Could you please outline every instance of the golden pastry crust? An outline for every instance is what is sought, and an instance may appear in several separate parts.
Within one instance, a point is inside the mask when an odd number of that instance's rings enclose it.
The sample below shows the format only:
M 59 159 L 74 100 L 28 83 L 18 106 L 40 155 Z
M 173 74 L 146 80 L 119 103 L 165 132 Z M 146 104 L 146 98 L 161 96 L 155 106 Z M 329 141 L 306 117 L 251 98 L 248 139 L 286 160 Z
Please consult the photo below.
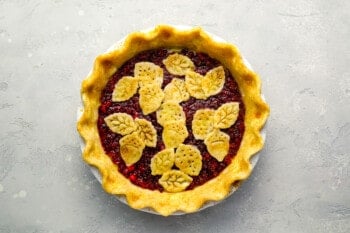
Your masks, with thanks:
M 84 160 L 89 164 L 98 168 L 102 176 L 102 185 L 106 192 L 117 195 L 125 195 L 128 203 L 132 208 L 139 209 L 150 207 L 160 214 L 166 216 L 178 211 L 188 213 L 197 211 L 205 202 L 222 200 L 228 195 L 234 183 L 245 179 L 250 175 L 252 168 L 249 159 L 263 147 L 263 141 L 260 132 L 269 114 L 269 107 L 261 98 L 261 82 L 257 74 L 247 68 L 237 48 L 231 44 L 215 41 L 199 27 L 185 30 L 180 30 L 168 25 L 160 25 L 148 32 L 136 32 L 129 35 L 120 47 L 97 57 L 91 74 L 83 81 L 81 91 L 82 99 L 84 106 L 84 111 L 77 125 L 78 130 L 86 144 L 83 154 Z M 245 129 L 240 148 L 231 163 L 216 177 L 202 185 L 188 191 L 183 191 L 175 193 L 154 191 L 142 188 L 133 184 L 119 172 L 116 166 L 105 153 L 101 144 L 97 127 L 98 111 L 101 93 L 110 78 L 122 64 L 142 51 L 153 49 L 160 47 L 180 48 L 182 47 L 205 53 L 217 60 L 230 71 L 239 86 L 245 106 Z

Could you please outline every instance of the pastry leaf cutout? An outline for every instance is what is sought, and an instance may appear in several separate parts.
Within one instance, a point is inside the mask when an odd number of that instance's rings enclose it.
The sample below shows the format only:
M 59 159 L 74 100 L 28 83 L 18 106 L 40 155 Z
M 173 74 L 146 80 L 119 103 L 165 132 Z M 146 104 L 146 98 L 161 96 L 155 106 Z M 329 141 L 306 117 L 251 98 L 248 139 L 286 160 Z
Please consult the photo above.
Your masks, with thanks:
M 159 183 L 163 186 L 166 191 L 171 192 L 179 192 L 184 190 L 189 186 L 193 179 L 192 178 L 181 171 L 177 170 L 172 170 L 165 172 L 159 180 Z
M 220 162 L 223 161 L 223 160 L 228 153 L 229 149 L 229 144 L 230 136 L 225 133 L 220 131 L 221 130 L 216 129 L 208 135 L 204 141 L 204 143 L 206 146 L 209 153 Z
M 185 82 L 182 80 L 177 78 L 173 78 L 171 82 L 164 88 L 164 102 L 171 101 L 173 101 L 179 103 L 183 101 L 187 101 L 188 100 L 190 96 L 186 89 Z
M 214 68 L 207 72 L 205 76 L 203 76 L 200 74 L 192 71 L 188 71 L 186 74 L 185 79 L 185 83 L 187 91 L 189 92 L 192 97 L 199 99 L 206 99 L 211 96 L 218 94 L 222 89 L 224 85 L 225 81 L 225 72 L 223 67 L 219 65 L 219 67 Z
M 192 122 L 192 131 L 195 138 L 200 140 L 204 140 L 209 133 L 213 130 L 214 120 L 214 115 L 215 111 L 211 109 L 200 109 L 195 112 Z
M 157 153 L 151 160 L 151 167 L 152 175 L 161 175 L 167 171 L 171 170 L 174 164 L 174 156 L 175 158 L 174 149 L 172 148 L 168 149 L 165 149 Z
M 138 118 L 134 120 L 131 116 L 125 113 L 115 113 L 108 116 L 104 119 L 108 127 L 114 132 L 125 136 L 119 140 L 121 157 L 128 166 L 136 162 L 141 158 L 143 150 L 145 146 L 151 147 L 155 147 L 157 142 L 157 134 L 155 129 L 151 122 L 144 119 L 140 119 Z
M 163 126 L 167 123 L 177 121 L 185 121 L 186 119 L 185 114 L 181 105 L 180 106 L 177 102 L 171 101 L 163 103 L 157 112 L 157 115 L 156 113 L 158 123 Z
M 193 117 L 192 124 L 192 131 L 195 138 L 200 140 L 204 140 L 204 143 L 207 147 L 208 152 L 215 158 L 219 161 L 222 161 L 227 154 L 229 150 L 229 144 L 230 136 L 225 133 L 221 132 L 220 129 L 226 129 L 232 126 L 236 122 L 239 112 L 239 102 L 230 102 L 222 105 L 217 110 L 209 109 L 201 109 L 197 110 Z
M 157 142 L 157 133 L 152 123 L 144 119 L 140 119 L 138 118 L 134 120 L 137 126 L 137 130 L 136 131 L 141 139 L 142 140 L 143 140 L 146 146 L 151 147 L 155 147 Z
M 198 150 L 196 146 L 190 145 L 186 145 L 182 144 L 178 146 L 178 147 L 175 154 L 175 165 L 183 172 L 189 175 L 193 176 L 197 176 L 200 172 L 202 168 L 202 157 L 199 150 Z
M 112 101 L 117 102 L 125 101 L 129 99 L 135 94 L 136 94 L 138 87 L 138 80 L 133 77 L 129 76 L 125 76 L 121 78 L 116 84 L 112 94 Z
M 164 93 L 160 87 L 157 83 L 153 83 L 142 86 L 141 87 L 139 91 L 140 96 L 139 101 L 140 106 L 144 115 L 147 115 L 157 110 L 160 106 L 164 97 Z
M 133 118 L 129 115 L 125 113 L 114 113 L 104 118 L 104 120 L 109 128 L 112 132 L 117 133 L 122 135 L 126 135 L 131 133 L 131 132 L 135 131 L 137 127 L 135 123 L 134 122 Z
M 166 148 L 174 148 L 178 147 L 178 145 L 182 144 L 184 141 L 188 136 L 188 132 L 184 121 L 172 121 L 174 122 L 169 122 L 164 125 L 162 136 L 164 144 L 165 144 Z
M 160 88 L 163 82 L 163 69 L 157 65 L 153 63 L 149 62 L 139 62 L 135 64 L 134 71 L 134 76 L 139 82 L 140 87 L 142 87 L 149 84 L 157 84 Z
M 237 102 L 228 102 L 230 103 L 226 103 L 221 106 L 215 111 L 214 118 L 214 126 L 217 128 L 225 129 L 230 127 L 234 124 L 237 119 L 239 112 L 239 103 Z
M 194 65 L 190 58 L 186 56 L 177 53 L 169 55 L 165 60 L 164 58 L 163 63 L 166 67 L 166 68 L 169 72 L 170 73 L 174 75 L 185 75 L 187 71 L 191 71 L 194 70 Z
M 138 134 L 137 133 L 134 133 L 127 135 L 122 138 L 119 140 L 120 148 L 120 153 L 122 158 L 126 164 L 128 166 L 133 164 L 137 162 L 141 158 L 143 150 L 145 146 L 144 142 L 140 139 Z
M 203 80 L 202 81 L 202 87 L 204 91 L 206 97 L 210 97 L 210 96 L 218 94 L 222 89 L 224 85 L 225 81 L 225 72 L 222 66 L 219 66 L 207 72 Z
M 187 90 L 192 97 L 199 99 L 205 99 L 207 98 L 203 89 L 203 87 L 202 85 L 204 77 L 198 73 L 192 71 L 188 71 L 186 74 L 185 79 L 185 85 Z

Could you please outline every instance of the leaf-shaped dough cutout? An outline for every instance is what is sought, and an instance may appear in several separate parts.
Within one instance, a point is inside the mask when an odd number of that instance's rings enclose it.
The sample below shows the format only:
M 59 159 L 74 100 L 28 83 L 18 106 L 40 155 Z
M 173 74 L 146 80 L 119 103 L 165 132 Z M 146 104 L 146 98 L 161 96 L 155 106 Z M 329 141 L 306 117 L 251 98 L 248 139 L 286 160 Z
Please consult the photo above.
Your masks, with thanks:
M 182 144 L 178 146 L 178 147 L 175 154 L 175 165 L 183 172 L 189 175 L 193 176 L 197 176 L 200 172 L 202 168 L 202 157 L 199 150 L 198 150 L 196 146 L 190 145 L 186 145 Z
M 164 88 L 164 102 L 171 101 L 173 101 L 179 103 L 183 101 L 187 101 L 188 100 L 190 96 L 186 89 L 185 84 L 186 83 L 182 80 L 177 78 L 173 78 L 171 82 Z
M 192 122 L 192 128 L 193 134 L 196 139 L 204 140 L 209 133 L 213 130 L 214 122 L 214 115 L 215 111 L 211 109 L 198 109 L 194 115 Z
M 215 111 L 214 118 L 214 127 L 223 129 L 231 127 L 236 121 L 239 113 L 239 103 L 237 102 L 228 102 L 230 103 L 226 103 L 221 106 Z
M 109 128 L 112 132 L 117 133 L 123 135 L 129 134 L 137 129 L 137 127 L 132 117 L 129 115 L 125 113 L 114 113 L 104 118 L 104 120 Z
M 149 84 L 156 83 L 157 83 L 160 88 L 163 82 L 163 70 L 161 67 L 150 62 L 139 62 L 135 64 L 134 71 L 134 77 L 138 79 L 140 87 L 142 87 Z
M 169 149 L 165 149 L 157 153 L 151 160 L 151 167 L 152 175 L 161 175 L 167 171 L 171 170 L 174 164 L 174 156 L 175 156 L 173 147 Z
M 182 106 L 178 104 L 179 103 L 172 101 L 167 102 L 163 103 L 157 112 L 157 120 L 160 125 L 164 126 L 167 122 L 178 121 L 185 121 L 186 118 Z
M 125 101 L 129 99 L 137 92 L 138 86 L 138 80 L 133 77 L 129 76 L 124 76 L 117 82 L 113 91 L 112 97 L 112 101 L 117 102 Z
M 141 158 L 144 147 L 145 149 L 145 145 L 144 143 L 140 138 L 137 133 L 134 133 L 127 135 L 122 138 L 119 140 L 120 148 L 120 153 L 122 158 L 126 164 L 128 166 L 133 164 L 137 162 Z
M 181 171 L 177 170 L 172 170 L 165 172 L 159 180 L 159 182 L 167 192 L 179 192 L 184 190 L 189 186 L 193 179 L 192 178 Z
M 207 98 L 203 89 L 202 84 L 204 77 L 198 73 L 192 71 L 188 71 L 186 74 L 185 79 L 185 85 L 187 90 L 192 97 L 199 99 L 205 99 Z
M 179 145 L 184 142 L 184 141 L 188 136 L 188 132 L 184 121 L 172 121 L 174 122 L 169 122 L 164 125 L 162 136 L 164 144 L 165 144 L 166 148 L 175 148 Z
M 202 87 L 205 93 L 206 97 L 210 97 L 210 96 L 218 94 L 222 89 L 224 85 L 225 81 L 225 72 L 222 66 L 220 66 L 218 67 L 213 69 L 207 72 L 207 73 L 204 78 L 202 83 Z
M 166 67 L 166 68 L 169 72 L 170 73 L 174 75 L 185 75 L 187 71 L 190 71 L 194 70 L 194 65 L 190 58 L 186 56 L 176 53 L 169 55 L 165 60 L 164 58 L 163 63 Z
M 157 133 L 152 123 L 144 119 L 137 118 L 136 120 L 135 118 L 135 122 L 137 125 L 137 132 L 141 139 L 142 140 L 143 140 L 146 146 L 151 147 L 155 147 L 157 142 Z
M 230 137 L 226 133 L 219 131 L 221 130 L 216 129 L 208 135 L 206 139 L 204 140 L 204 144 L 205 144 L 209 153 L 220 162 L 223 161 L 224 157 L 228 154 L 229 148 L 229 141 Z
M 140 96 L 139 101 L 140 106 L 144 115 L 150 114 L 151 113 L 157 110 L 160 106 L 164 97 L 164 94 L 162 90 L 158 84 L 154 83 L 153 84 L 149 84 L 141 87 L 139 91 Z

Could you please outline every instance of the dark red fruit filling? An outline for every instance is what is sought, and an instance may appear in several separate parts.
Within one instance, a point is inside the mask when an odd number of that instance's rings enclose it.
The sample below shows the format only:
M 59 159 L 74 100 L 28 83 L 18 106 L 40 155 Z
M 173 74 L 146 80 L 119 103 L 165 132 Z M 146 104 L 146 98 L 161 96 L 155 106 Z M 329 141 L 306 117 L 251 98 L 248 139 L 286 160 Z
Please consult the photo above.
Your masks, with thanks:
M 156 49 L 142 52 L 133 58 L 129 60 L 115 73 L 108 82 L 101 96 L 101 104 L 99 108 L 98 129 L 102 144 L 105 151 L 117 166 L 119 171 L 133 183 L 141 187 L 153 190 L 163 191 L 163 187 L 158 182 L 159 176 L 152 176 L 150 166 L 151 158 L 158 152 L 165 148 L 162 139 L 162 127 L 157 123 L 156 114 L 143 115 L 139 103 L 139 95 L 135 94 L 131 99 L 123 102 L 112 102 L 111 98 L 115 84 L 122 76 L 133 76 L 134 66 L 136 62 L 147 61 L 152 62 L 163 68 L 164 74 L 163 89 L 174 77 L 181 78 L 185 77 L 172 75 L 166 69 L 162 62 L 171 52 L 166 49 Z M 241 142 L 244 131 L 244 118 L 245 110 L 241 95 L 237 84 L 228 70 L 225 70 L 226 76 L 225 85 L 220 93 L 205 100 L 196 99 L 192 97 L 187 101 L 181 103 L 186 116 L 186 124 L 189 135 L 184 143 L 194 145 L 201 151 L 203 163 L 201 173 L 197 176 L 192 176 L 193 180 L 187 190 L 192 189 L 200 185 L 217 176 L 226 167 L 230 164 L 232 159 L 236 154 Z M 235 101 L 240 103 L 240 109 L 239 116 L 235 124 L 229 128 L 222 131 L 230 135 L 230 146 L 229 153 L 222 162 L 219 162 L 209 154 L 202 140 L 196 140 L 192 133 L 192 121 L 194 113 L 200 109 L 207 108 L 218 109 L 223 103 Z M 110 131 L 103 119 L 109 115 L 117 112 L 123 112 L 131 115 L 135 118 L 143 118 L 151 122 L 157 131 L 158 136 L 156 148 L 145 147 L 141 159 L 136 163 L 128 167 L 125 164 L 119 153 L 119 140 L 123 137 Z M 211 69 L 221 65 L 218 61 L 205 54 L 184 49 L 180 53 L 187 56 L 194 62 L 196 69 L 195 71 L 203 75 Z

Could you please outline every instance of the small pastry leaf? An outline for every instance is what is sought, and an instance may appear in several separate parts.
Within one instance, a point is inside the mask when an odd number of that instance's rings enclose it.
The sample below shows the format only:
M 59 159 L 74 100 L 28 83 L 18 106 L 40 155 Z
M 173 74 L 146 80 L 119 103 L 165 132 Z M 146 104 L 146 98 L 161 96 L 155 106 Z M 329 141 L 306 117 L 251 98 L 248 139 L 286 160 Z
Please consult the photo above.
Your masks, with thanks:
M 188 136 L 188 132 L 184 121 L 172 121 L 174 122 L 169 122 L 164 125 L 162 136 L 164 144 L 165 144 L 166 148 L 175 148 L 179 145 L 184 142 L 184 141 Z
M 141 87 L 139 91 L 140 96 L 139 101 L 140 106 L 144 115 L 147 115 L 157 110 L 160 106 L 164 97 L 164 94 L 162 90 L 158 84 L 154 83 L 152 84 L 148 84 L 144 86 Z
M 135 64 L 134 71 L 134 77 L 139 80 L 139 84 L 141 88 L 142 87 L 149 84 L 157 83 L 160 88 L 163 82 L 163 69 L 157 65 L 153 63 L 149 62 L 139 62 Z
M 159 182 L 163 187 L 166 191 L 171 192 L 179 192 L 184 190 L 189 186 L 193 179 L 192 178 L 181 171 L 177 170 L 172 170 L 165 172 L 159 180 Z
M 112 101 L 117 102 L 125 101 L 129 99 L 135 94 L 136 94 L 138 87 L 138 80 L 130 76 L 123 76 L 116 84 L 114 90 L 112 94 Z
M 189 175 L 193 176 L 197 176 L 200 172 L 202 168 L 202 157 L 199 150 L 198 150 L 196 146 L 190 145 L 186 145 L 182 144 L 178 146 L 178 147 L 175 154 L 175 165 L 183 172 Z
M 164 126 L 166 123 L 176 121 L 185 121 L 185 114 L 181 105 L 180 106 L 177 102 L 171 101 L 163 103 L 157 112 L 157 120 L 160 125 Z
M 225 72 L 222 66 L 217 67 L 207 72 L 204 78 L 202 83 L 202 87 L 207 98 L 208 97 L 218 94 L 222 89 L 224 85 L 225 81 Z
M 144 142 L 140 139 L 137 133 L 133 133 L 128 135 L 127 135 L 122 138 L 119 140 L 120 148 L 120 153 L 122 158 L 126 164 L 128 166 L 133 164 L 137 162 L 141 158 L 143 150 L 145 146 Z
M 207 98 L 203 89 L 202 84 L 204 77 L 201 75 L 197 73 L 192 71 L 188 71 L 186 74 L 185 79 L 185 85 L 187 90 L 192 97 L 199 99 L 205 99 Z
M 221 106 L 215 111 L 214 118 L 214 127 L 223 129 L 231 127 L 236 121 L 239 113 L 239 103 L 237 102 L 228 102 L 230 103 L 226 103 Z
M 183 101 L 187 101 L 188 100 L 190 96 L 186 89 L 185 84 L 186 83 L 182 80 L 177 78 L 173 78 L 171 82 L 164 88 L 164 102 L 171 101 L 173 101 L 179 103 Z
M 185 75 L 187 71 L 191 71 L 194 70 L 194 65 L 190 58 L 186 56 L 177 53 L 169 55 L 165 60 L 164 58 L 163 63 L 166 67 L 166 68 L 169 72 L 170 73 L 174 75 Z
M 168 148 L 170 149 L 165 149 L 157 153 L 151 160 L 151 167 L 152 175 L 161 175 L 167 171 L 171 170 L 174 164 L 174 149 L 172 148 Z
M 125 113 L 114 113 L 104 118 L 104 120 L 111 131 L 118 134 L 125 135 L 129 134 L 137 129 L 136 125 L 132 117 L 129 115 Z
M 215 111 L 211 109 L 198 109 L 194 115 L 192 122 L 192 128 L 193 134 L 196 139 L 204 140 L 209 133 L 213 130 L 214 121 L 213 119 Z
M 143 140 L 146 146 L 151 147 L 155 147 L 157 142 L 157 133 L 152 123 L 144 119 L 137 118 L 136 120 L 135 118 L 135 122 L 137 126 L 137 132 L 141 140 Z
M 228 153 L 229 149 L 229 141 L 230 137 L 226 133 L 219 131 L 221 130 L 216 129 L 208 135 L 204 141 L 204 143 L 207 147 L 208 152 L 215 158 L 220 162 L 223 161 L 223 160 Z

